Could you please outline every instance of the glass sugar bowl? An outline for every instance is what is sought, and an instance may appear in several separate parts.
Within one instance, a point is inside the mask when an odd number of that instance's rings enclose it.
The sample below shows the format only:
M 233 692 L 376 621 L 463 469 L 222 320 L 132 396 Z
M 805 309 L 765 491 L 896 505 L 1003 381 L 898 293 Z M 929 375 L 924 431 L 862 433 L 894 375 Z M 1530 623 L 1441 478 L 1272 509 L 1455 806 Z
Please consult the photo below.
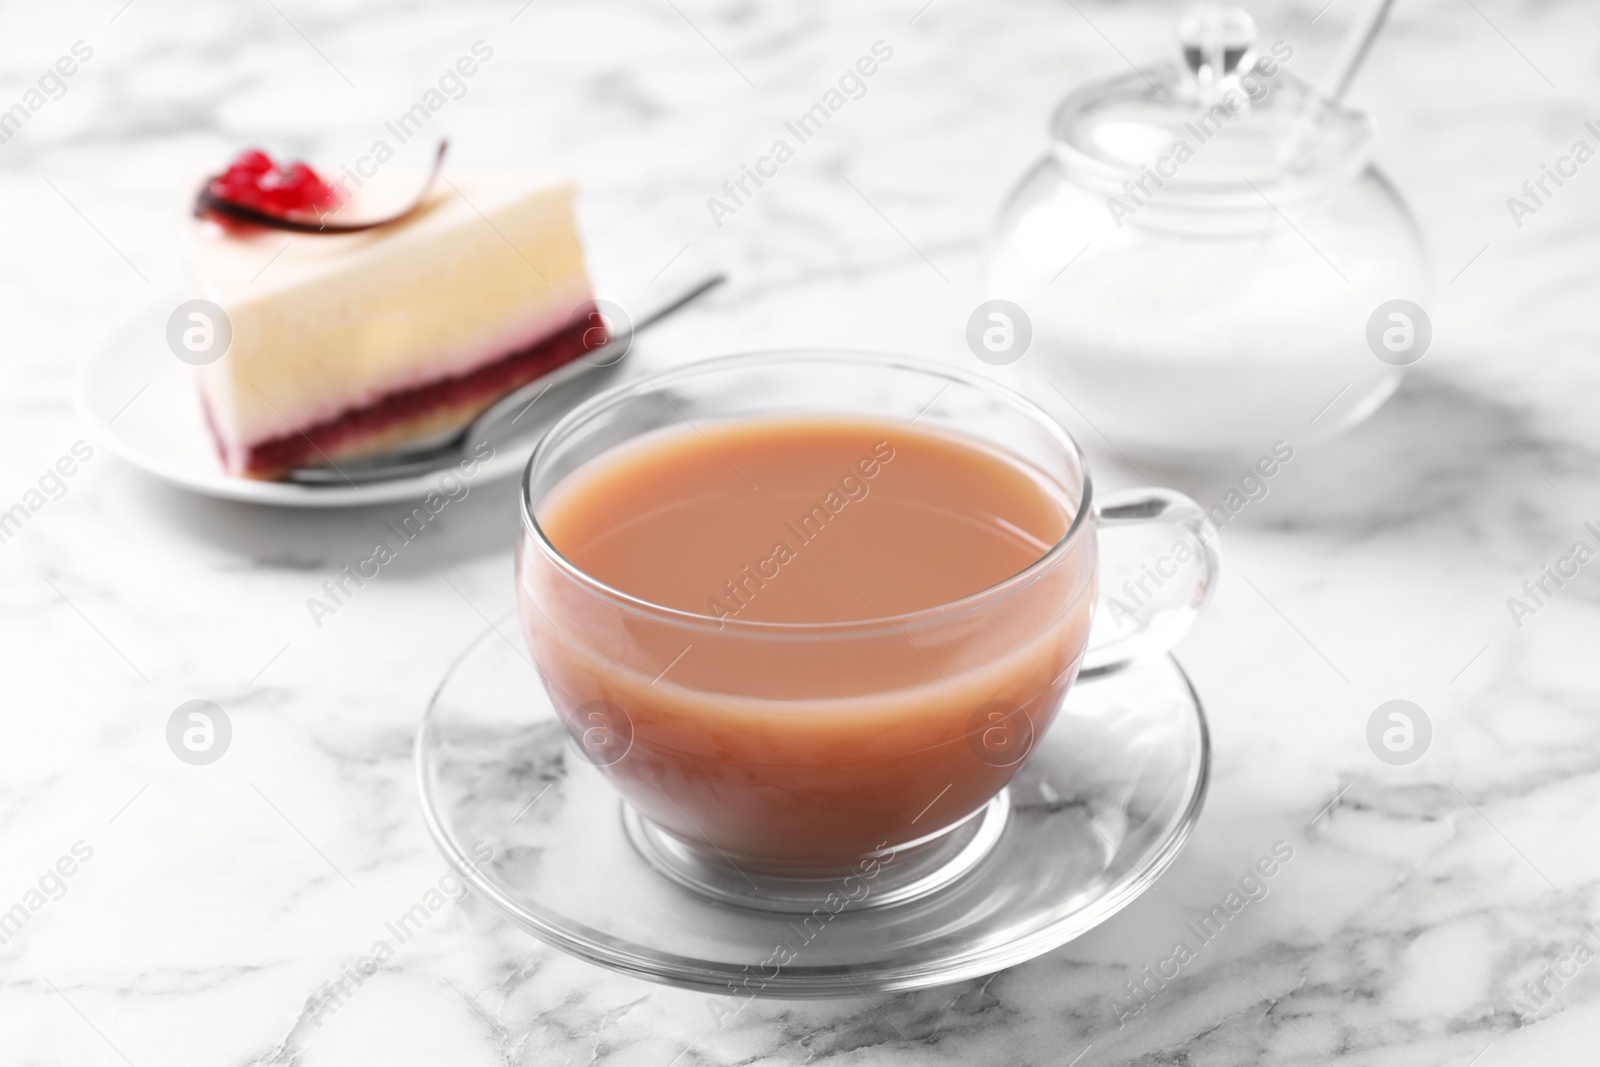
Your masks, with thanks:
M 1284 41 L 1258 45 L 1252 20 L 1237 8 L 1196 8 L 1180 25 L 1183 59 L 1083 87 L 1063 99 L 1051 121 L 1052 149 L 1022 180 L 1002 209 L 984 268 L 985 296 L 1018 304 L 1031 322 L 1032 342 L 1019 369 L 1051 384 L 1120 450 L 1181 462 L 1256 456 L 1280 438 L 1296 445 L 1330 437 L 1363 421 L 1391 395 L 1406 364 L 1421 356 L 1432 334 L 1424 311 L 1429 275 L 1420 231 L 1396 190 L 1370 161 L 1374 129 L 1368 116 L 1334 103 L 1289 70 L 1296 51 Z

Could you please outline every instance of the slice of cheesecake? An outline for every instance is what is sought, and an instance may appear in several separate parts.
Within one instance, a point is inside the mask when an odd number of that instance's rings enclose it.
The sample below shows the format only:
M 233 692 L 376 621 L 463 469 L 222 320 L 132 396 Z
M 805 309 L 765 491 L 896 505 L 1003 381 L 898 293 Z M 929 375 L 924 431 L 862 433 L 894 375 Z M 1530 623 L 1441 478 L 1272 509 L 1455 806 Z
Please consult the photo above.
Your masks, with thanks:
M 236 475 L 272 480 L 297 467 L 334 464 L 459 429 L 502 395 L 598 347 L 593 298 L 573 214 L 573 184 L 546 171 L 449 169 L 419 209 L 393 224 L 349 234 L 298 233 L 200 217 L 187 226 L 185 256 L 200 294 L 226 311 L 233 336 L 223 357 L 197 369 L 203 403 L 225 467 Z M 369 182 L 328 219 L 374 218 L 418 190 L 425 175 L 396 169 Z

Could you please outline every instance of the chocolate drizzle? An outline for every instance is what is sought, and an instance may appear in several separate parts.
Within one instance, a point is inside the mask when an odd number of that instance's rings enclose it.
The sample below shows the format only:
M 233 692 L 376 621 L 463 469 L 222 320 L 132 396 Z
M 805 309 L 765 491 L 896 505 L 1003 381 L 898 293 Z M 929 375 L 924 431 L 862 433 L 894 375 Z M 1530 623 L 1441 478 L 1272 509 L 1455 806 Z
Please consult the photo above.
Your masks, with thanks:
M 390 225 L 409 217 L 423 206 L 441 172 L 448 145 L 448 140 L 441 140 L 430 172 L 424 184 L 410 204 L 400 211 L 385 218 L 359 222 L 331 222 L 326 218 L 333 212 L 326 212 L 315 220 L 278 215 L 216 196 L 210 190 L 215 178 L 209 179 L 203 184 L 196 200 L 195 216 L 216 215 L 262 227 L 299 233 L 334 235 L 354 233 Z

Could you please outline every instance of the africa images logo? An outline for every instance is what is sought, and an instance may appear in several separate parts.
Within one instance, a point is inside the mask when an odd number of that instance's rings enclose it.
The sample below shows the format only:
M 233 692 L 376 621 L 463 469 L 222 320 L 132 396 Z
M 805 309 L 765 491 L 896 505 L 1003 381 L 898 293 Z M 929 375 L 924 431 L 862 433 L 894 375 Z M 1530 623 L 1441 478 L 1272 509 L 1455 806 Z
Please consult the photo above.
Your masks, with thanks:
M 1238 87 L 1224 90 L 1213 105 L 1196 118 L 1183 124 L 1183 131 L 1152 164 L 1142 164 L 1138 177 L 1122 182 L 1122 196 L 1107 197 L 1106 205 L 1111 219 L 1119 229 L 1131 217 L 1158 195 L 1167 182 L 1177 177 L 1181 167 L 1192 159 L 1238 115 L 1245 111 L 1248 103 L 1262 103 L 1272 91 L 1271 79 L 1276 77 L 1282 63 L 1287 63 L 1294 55 L 1294 48 L 1282 39 L 1271 44 L 1270 55 L 1262 55 L 1253 67 L 1238 76 Z
M 826 124 L 851 101 L 860 101 L 868 92 L 868 80 L 894 56 L 894 48 L 882 40 L 878 40 L 870 47 L 870 53 L 861 56 L 838 77 L 835 86 L 829 87 L 818 102 L 814 103 L 795 119 L 784 123 L 784 131 L 794 139 L 792 146 L 788 137 L 776 138 L 766 153 L 756 158 L 753 166 L 741 162 L 738 177 L 723 181 L 721 197 L 714 196 L 707 198 L 706 204 L 711 220 L 718 229 L 752 199 L 765 182 L 777 176 L 781 167 L 795 157 L 797 148 L 818 135 Z
M 1219 936 L 1227 925 L 1250 905 L 1265 900 L 1270 892 L 1269 881 L 1296 856 L 1294 848 L 1282 839 L 1271 845 L 1270 855 L 1262 855 L 1239 877 L 1221 901 L 1197 918 L 1184 923 L 1185 936 L 1175 942 L 1169 954 L 1152 965 L 1147 965 L 1123 984 L 1127 995 L 1112 998 L 1112 1008 L 1119 1028 L 1149 1005 L 1168 984 L 1181 976 L 1182 969 L 1198 958 L 1199 951 Z

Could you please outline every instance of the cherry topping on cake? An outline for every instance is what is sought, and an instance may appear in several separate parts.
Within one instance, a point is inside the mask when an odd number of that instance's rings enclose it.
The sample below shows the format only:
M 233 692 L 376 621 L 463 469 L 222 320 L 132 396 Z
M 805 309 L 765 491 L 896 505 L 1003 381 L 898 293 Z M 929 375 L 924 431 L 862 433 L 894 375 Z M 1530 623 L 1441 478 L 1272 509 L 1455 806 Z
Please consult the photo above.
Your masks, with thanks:
M 277 163 L 266 153 L 258 149 L 249 149 L 240 153 L 223 173 L 208 182 L 207 191 L 216 199 L 277 217 L 314 216 L 338 204 L 340 199 L 338 192 L 319 177 L 313 169 L 303 162 Z M 224 217 L 218 220 L 237 225 L 237 220 Z
M 262 150 L 252 149 L 240 153 L 223 173 L 207 180 L 198 191 L 194 210 L 196 217 L 213 219 L 232 234 L 260 227 L 316 235 L 349 234 L 391 226 L 413 215 L 426 204 L 443 167 L 448 142 L 440 141 L 428 176 L 412 202 L 399 210 L 383 217 L 354 220 L 333 217 L 332 211 L 344 198 L 304 162 L 277 163 Z

